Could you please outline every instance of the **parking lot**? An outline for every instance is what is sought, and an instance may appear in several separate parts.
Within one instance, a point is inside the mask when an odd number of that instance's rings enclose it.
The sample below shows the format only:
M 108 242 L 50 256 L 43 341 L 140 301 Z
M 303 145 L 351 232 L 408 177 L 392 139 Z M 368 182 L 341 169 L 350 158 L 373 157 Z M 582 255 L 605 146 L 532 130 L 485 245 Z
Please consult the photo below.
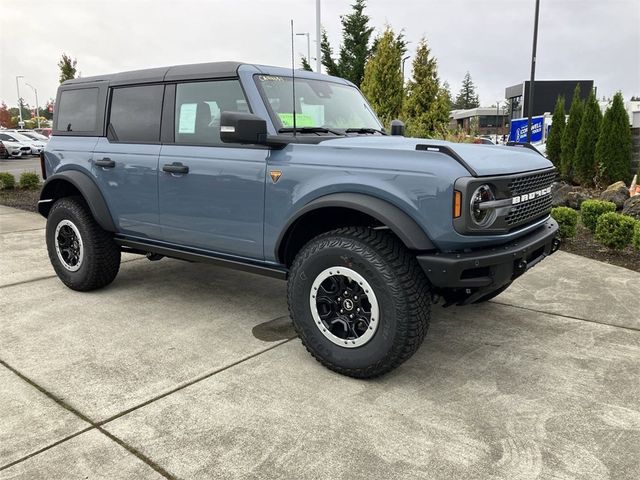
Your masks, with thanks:
M 59 283 L 50 266 L 44 244 L 44 218 L 0 205 L 0 478 L 289 478 L 293 479 L 452 478 L 543 478 L 640 479 L 640 277 L 638 273 L 560 252 L 532 270 L 496 299 L 484 305 L 445 309 L 433 307 L 431 329 L 420 351 L 398 370 L 370 382 L 345 378 L 323 368 L 308 355 L 288 321 L 284 282 L 209 266 L 166 259 L 156 262 L 125 254 L 119 276 L 109 288 L 90 293 L 73 292 Z
M 40 164 L 40 159 L 36 156 L 28 156 L 30 157 L 16 158 L 0 159 L 0 172 L 8 172 L 14 175 L 14 177 L 19 178 L 21 173 L 26 172 L 35 172 L 41 177 Z

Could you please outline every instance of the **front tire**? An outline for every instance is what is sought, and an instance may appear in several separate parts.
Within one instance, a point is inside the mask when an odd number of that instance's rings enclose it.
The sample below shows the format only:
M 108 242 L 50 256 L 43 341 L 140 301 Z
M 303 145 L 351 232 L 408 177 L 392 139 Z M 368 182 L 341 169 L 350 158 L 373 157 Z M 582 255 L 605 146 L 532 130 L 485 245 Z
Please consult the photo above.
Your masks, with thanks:
M 296 330 L 306 348 L 317 360 L 328 368 L 345 375 L 360 378 L 369 378 L 381 375 L 394 369 L 413 355 L 424 339 L 429 324 L 431 296 L 428 280 L 414 257 L 394 235 L 387 231 L 361 227 L 350 227 L 331 231 L 312 240 L 298 253 L 291 268 L 288 289 L 289 310 Z
M 85 201 L 80 197 L 65 197 L 55 202 L 50 211 L 47 219 L 46 234 L 46 240 L 49 257 L 52 265 L 57 275 L 66 286 L 76 291 L 88 291 L 101 288 L 111 283 L 115 278 L 119 269 L 121 257 L 120 249 L 113 240 L 112 235 L 101 228 L 94 219 Z

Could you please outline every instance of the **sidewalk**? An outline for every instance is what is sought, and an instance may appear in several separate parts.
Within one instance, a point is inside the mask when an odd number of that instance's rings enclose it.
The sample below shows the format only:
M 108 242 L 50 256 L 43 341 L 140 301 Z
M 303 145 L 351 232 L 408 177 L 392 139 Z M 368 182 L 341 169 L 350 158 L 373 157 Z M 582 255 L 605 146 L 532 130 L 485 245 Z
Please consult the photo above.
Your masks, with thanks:
M 126 254 L 119 275 L 111 287 L 84 294 L 66 289 L 53 274 L 44 245 L 44 219 L 37 215 L 0 206 L 0 472 L 0 479 L 19 478 L 289 478 L 293 479 L 496 478 L 640 478 L 640 274 L 562 252 L 541 263 L 493 301 L 483 305 L 445 309 L 434 307 L 428 338 L 414 357 L 391 374 L 372 381 L 351 380 L 324 369 L 305 352 L 288 321 L 284 282 L 220 268 L 165 259 L 157 262 Z

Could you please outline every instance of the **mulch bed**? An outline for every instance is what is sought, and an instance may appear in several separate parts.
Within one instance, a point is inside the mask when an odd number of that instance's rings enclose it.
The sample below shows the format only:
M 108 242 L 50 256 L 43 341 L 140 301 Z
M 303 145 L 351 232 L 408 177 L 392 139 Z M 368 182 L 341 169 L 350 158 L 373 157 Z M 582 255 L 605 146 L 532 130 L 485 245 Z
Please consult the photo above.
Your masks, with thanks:
M 633 247 L 629 247 L 621 251 L 610 250 L 597 242 L 590 231 L 582 225 L 578 224 L 576 237 L 564 240 L 561 246 L 561 250 L 596 260 L 604 262 L 640 272 L 640 252 L 633 249 Z M 29 211 L 36 212 L 37 203 L 39 199 L 40 190 L 30 190 L 15 189 L 11 190 L 0 190 L 0 205 L 9 206 Z
M 17 188 L 10 190 L 0 190 L 0 205 L 17 208 L 33 212 L 37 212 L 37 205 L 40 195 L 40 189 L 32 190 L 26 190 Z
M 563 240 L 560 249 L 564 251 L 629 269 L 635 271 L 640 272 L 640 251 L 636 251 L 631 247 L 618 251 L 609 249 L 596 241 L 591 231 L 579 223 L 577 226 L 577 233 L 574 238 Z

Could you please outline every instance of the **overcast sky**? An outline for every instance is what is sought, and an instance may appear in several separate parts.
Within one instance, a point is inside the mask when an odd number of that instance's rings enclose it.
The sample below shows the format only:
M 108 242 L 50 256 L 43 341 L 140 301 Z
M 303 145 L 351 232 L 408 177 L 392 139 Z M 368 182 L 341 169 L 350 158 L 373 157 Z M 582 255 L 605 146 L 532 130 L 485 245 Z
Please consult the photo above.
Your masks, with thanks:
M 225 60 L 235 60 L 283 66 L 290 65 L 289 20 L 293 18 L 298 32 L 315 32 L 315 0 L 0 0 L 0 99 L 11 105 L 17 104 L 15 75 L 24 75 L 24 80 L 37 88 L 41 105 L 55 95 L 59 73 L 56 65 L 63 51 L 78 59 L 78 71 L 87 76 L 150 67 Z M 424 35 L 437 59 L 441 79 L 449 81 L 454 96 L 465 73 L 468 69 L 477 86 L 482 106 L 488 106 L 504 98 L 504 88 L 529 77 L 535 0 L 369 0 L 367 10 L 378 33 L 388 24 L 397 30 L 404 29 L 411 55 L 420 37 Z M 622 89 L 626 100 L 632 95 L 640 95 L 640 0 L 541 0 L 537 72 L 537 79 L 594 79 L 600 97 Z M 341 35 L 339 15 L 350 12 L 351 0 L 322 0 L 322 20 L 336 51 Z M 306 37 L 296 37 L 295 52 L 306 55 Z M 21 83 L 21 94 L 31 106 L 35 103 L 32 91 Z

